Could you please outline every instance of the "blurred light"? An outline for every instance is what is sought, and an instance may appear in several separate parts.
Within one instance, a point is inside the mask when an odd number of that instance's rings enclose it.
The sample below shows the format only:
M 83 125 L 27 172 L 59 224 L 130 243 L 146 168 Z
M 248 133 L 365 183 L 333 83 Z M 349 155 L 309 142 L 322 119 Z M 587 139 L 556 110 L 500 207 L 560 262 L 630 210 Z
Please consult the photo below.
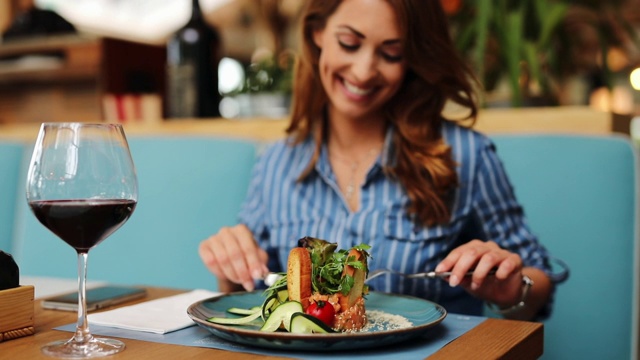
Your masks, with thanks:
M 244 69 L 241 63 L 237 60 L 230 58 L 226 57 L 221 59 L 218 70 L 219 82 L 219 91 L 223 94 L 231 92 L 238 89 L 242 84 L 244 80 Z
M 219 110 L 221 115 L 225 118 L 235 118 L 239 116 L 240 112 L 240 105 L 236 99 L 227 96 L 222 99 L 219 105 Z
M 607 55 L 607 61 L 609 69 L 614 72 L 617 72 L 622 70 L 629 65 L 629 59 L 625 51 L 616 47 L 612 47 L 609 51 Z
M 628 87 L 616 86 L 611 93 L 607 88 L 602 87 L 595 90 L 591 93 L 589 103 L 590 107 L 597 110 L 607 112 L 613 112 L 619 114 L 629 114 L 633 112 L 633 96 L 630 89 Z
M 136 42 L 161 45 L 165 43 L 168 37 L 188 21 L 191 14 L 191 2 L 187 0 L 66 0 L 34 0 L 34 4 L 39 8 L 54 11 L 71 23 L 80 31 L 96 35 Z M 205 13 L 210 13 L 230 3 L 233 0 L 200 0 L 201 7 Z
M 630 134 L 632 139 L 637 142 L 640 141 L 640 116 L 637 116 L 633 117 L 630 123 Z
M 186 29 L 182 35 L 183 40 L 188 43 L 193 44 L 195 44 L 198 40 L 199 36 L 198 32 L 194 29 L 188 28 L 190 29 Z
M 630 75 L 630 82 L 633 88 L 636 90 L 640 91 L 640 67 L 633 70 Z

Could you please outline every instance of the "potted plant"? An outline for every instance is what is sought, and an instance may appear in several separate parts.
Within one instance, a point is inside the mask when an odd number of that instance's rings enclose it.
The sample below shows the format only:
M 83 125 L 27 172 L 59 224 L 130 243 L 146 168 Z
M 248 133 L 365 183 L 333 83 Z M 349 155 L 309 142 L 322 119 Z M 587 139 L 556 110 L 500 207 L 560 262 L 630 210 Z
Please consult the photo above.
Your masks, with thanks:
M 277 57 L 268 52 L 260 56 L 254 56 L 254 61 L 246 68 L 244 80 L 237 89 L 226 95 L 232 97 L 237 101 L 239 108 L 238 117 L 259 117 L 280 118 L 286 116 L 289 111 L 290 99 L 292 88 L 294 55 L 289 51 L 283 51 Z

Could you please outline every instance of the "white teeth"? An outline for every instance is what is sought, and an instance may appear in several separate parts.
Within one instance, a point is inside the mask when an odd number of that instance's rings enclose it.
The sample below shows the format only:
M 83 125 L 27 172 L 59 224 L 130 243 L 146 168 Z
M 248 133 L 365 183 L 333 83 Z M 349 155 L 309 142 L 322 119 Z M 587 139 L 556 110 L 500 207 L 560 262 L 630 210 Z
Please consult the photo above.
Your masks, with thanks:
M 358 87 L 344 80 L 343 83 L 346 89 L 350 92 L 357 95 L 363 96 L 368 94 L 373 90 L 372 88 L 366 89 Z

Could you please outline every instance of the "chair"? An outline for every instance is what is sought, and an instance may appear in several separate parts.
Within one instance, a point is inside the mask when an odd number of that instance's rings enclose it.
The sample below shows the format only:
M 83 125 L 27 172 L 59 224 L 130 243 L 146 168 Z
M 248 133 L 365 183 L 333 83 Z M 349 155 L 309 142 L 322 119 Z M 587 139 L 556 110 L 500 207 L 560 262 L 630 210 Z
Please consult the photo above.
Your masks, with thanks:
M 600 137 L 553 135 L 505 135 L 493 137 L 499 154 L 512 181 L 517 198 L 523 205 L 531 227 L 554 256 L 566 262 L 570 268 L 570 278 L 557 287 L 554 310 L 550 319 L 544 322 L 545 344 L 543 359 L 636 359 L 638 354 L 638 287 L 639 283 L 637 219 L 638 215 L 637 160 L 634 148 L 628 139 L 615 136 Z
M 13 223 L 14 223 L 16 198 L 21 193 L 17 191 L 21 164 L 24 148 L 21 143 L 8 141 L 0 141 L 0 237 L 0 250 L 10 253 L 12 249 Z M 22 194 L 24 194 L 24 186 L 22 186 Z
M 137 284 L 189 289 L 194 288 L 217 289 L 215 278 L 200 261 L 197 250 L 200 241 L 217 231 L 222 226 L 235 224 L 240 205 L 246 193 L 256 152 L 256 145 L 252 142 L 234 139 L 203 137 L 133 137 L 129 142 L 139 181 L 139 196 L 137 208 L 126 224 L 107 239 L 89 252 L 88 269 L 88 279 L 124 284 Z M 50 276 L 68 278 L 76 278 L 75 250 L 53 235 L 41 225 L 29 211 L 25 200 L 22 204 L 15 241 L 17 260 L 23 274 L 31 276 Z

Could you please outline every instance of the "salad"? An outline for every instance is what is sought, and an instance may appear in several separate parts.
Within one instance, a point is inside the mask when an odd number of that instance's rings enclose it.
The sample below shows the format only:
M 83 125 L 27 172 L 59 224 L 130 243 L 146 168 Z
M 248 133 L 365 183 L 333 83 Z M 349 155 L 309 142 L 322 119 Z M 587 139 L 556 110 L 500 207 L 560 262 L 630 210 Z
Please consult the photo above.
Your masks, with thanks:
M 281 273 L 281 278 L 264 291 L 264 300 L 261 305 L 248 309 L 231 308 L 226 311 L 241 317 L 212 317 L 206 320 L 214 323 L 233 325 L 260 325 L 260 331 L 288 331 L 294 333 L 327 333 L 361 330 L 368 323 L 365 308 L 365 297 L 369 290 L 364 282 L 368 272 L 369 245 L 361 244 L 348 249 L 337 249 L 337 245 L 318 238 L 304 237 L 298 241 L 298 247 L 292 249 L 289 254 L 286 273 Z

